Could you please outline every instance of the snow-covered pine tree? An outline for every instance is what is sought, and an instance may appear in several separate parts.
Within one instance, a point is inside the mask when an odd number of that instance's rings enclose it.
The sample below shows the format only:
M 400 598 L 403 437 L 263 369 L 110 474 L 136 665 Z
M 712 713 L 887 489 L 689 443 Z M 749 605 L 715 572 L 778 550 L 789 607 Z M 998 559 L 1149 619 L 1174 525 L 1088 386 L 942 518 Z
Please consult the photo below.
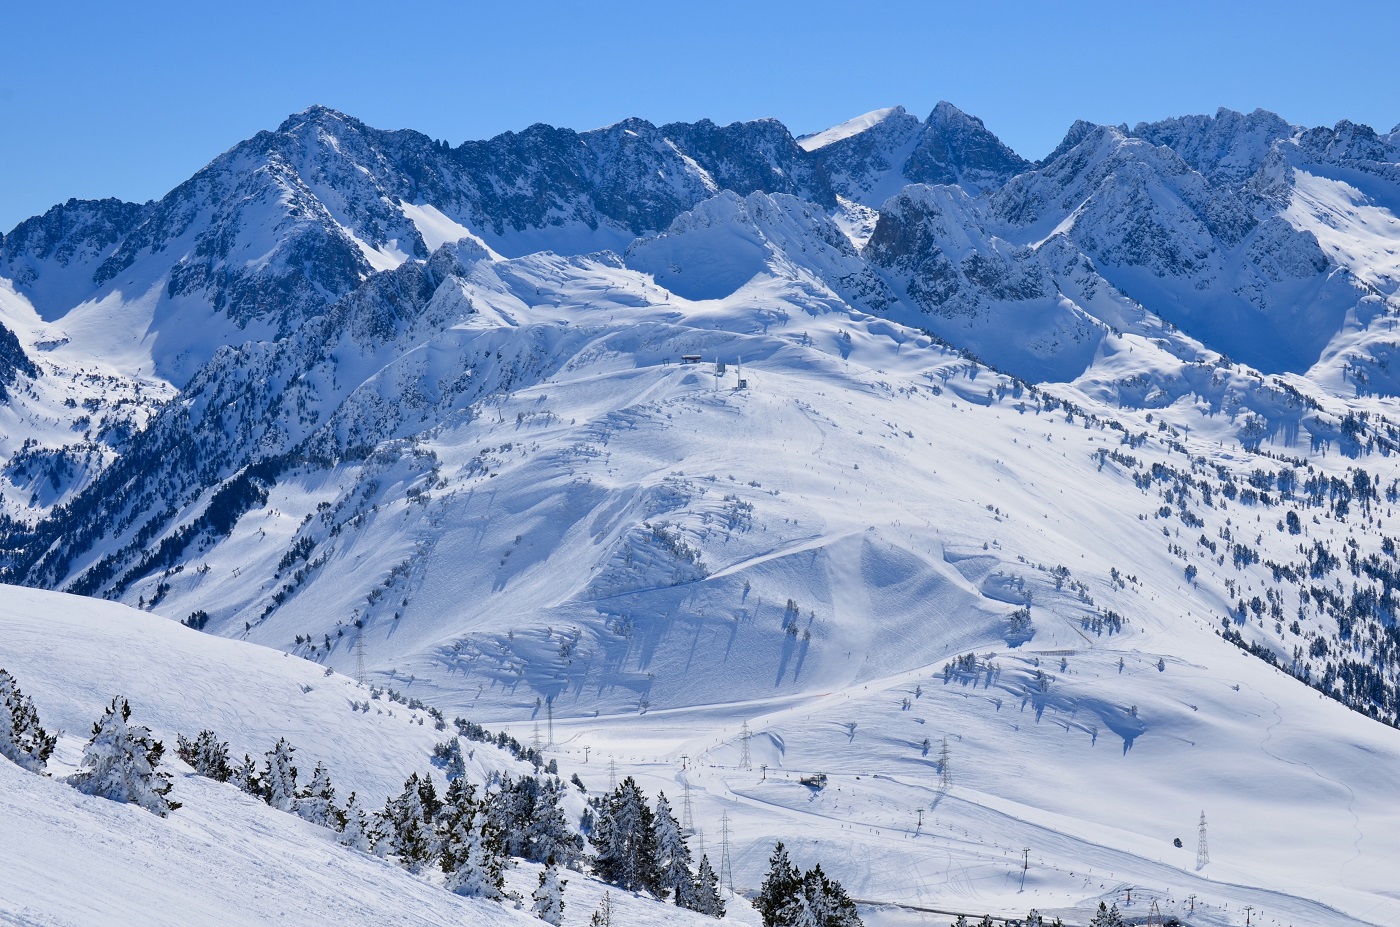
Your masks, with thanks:
M 809 900 L 811 908 L 818 916 L 821 927 L 861 927 L 862 922 L 858 915 L 855 905 L 839 882 L 826 876 L 819 864 L 804 874 L 802 892 Z
M 696 906 L 695 880 L 691 870 L 691 856 L 680 827 L 663 792 L 658 794 L 655 812 L 655 826 L 658 860 L 661 873 L 661 883 L 663 890 L 671 892 L 676 906 L 694 910 Z
M 475 799 L 476 786 L 460 779 L 449 782 L 444 798 L 444 808 L 438 823 L 437 840 L 440 850 L 439 861 L 444 873 L 452 872 L 460 863 L 460 855 L 465 844 L 458 838 L 477 826 L 479 817 L 484 817 L 483 805 Z
M 248 794 L 261 797 L 263 793 L 255 762 L 246 752 L 244 759 L 231 769 L 229 782 Z
M 373 844 L 369 825 L 362 807 L 358 803 L 356 793 L 352 792 L 347 800 L 346 807 L 339 813 L 342 820 L 338 842 L 353 849 L 363 852 L 370 852 Z
M 1096 915 L 1090 922 L 1090 927 L 1124 927 L 1124 922 L 1115 902 L 1111 907 L 1101 901 Z
M 437 856 L 437 842 L 430 816 L 424 806 L 422 781 L 416 772 L 405 781 L 404 791 L 398 797 L 387 800 L 382 814 L 388 851 L 399 858 L 400 864 L 411 871 L 418 872 Z
M 540 874 L 538 887 L 532 893 L 533 911 L 538 918 L 555 927 L 560 927 L 564 905 L 562 893 L 568 881 L 559 879 L 558 869 L 551 861 Z
M 612 912 L 611 893 L 606 891 L 599 907 L 593 914 L 590 919 L 590 927 L 611 927 Z
M 42 773 L 56 743 L 56 735 L 50 734 L 43 729 L 31 700 L 22 694 L 15 679 L 6 671 L 0 668 L 0 754 L 28 771 Z
M 814 910 L 810 899 L 805 892 L 799 891 L 780 910 L 777 923 L 783 927 L 825 927 L 818 911 Z
M 781 927 L 780 914 L 802 888 L 802 876 L 790 860 L 784 845 L 781 841 L 776 844 L 770 859 L 770 866 L 755 904 L 763 920 L 764 927 Z
M 577 869 L 582 856 L 583 840 L 569 828 L 562 804 L 565 787 L 557 777 L 525 776 L 513 781 L 506 781 L 490 805 L 492 821 L 506 836 L 506 853 L 536 862 L 544 862 L 552 858 L 556 864 Z
M 339 829 L 343 815 L 334 803 L 334 789 L 324 764 L 318 762 L 309 785 L 297 797 L 295 810 L 297 815 L 310 822 L 321 826 Z
M 423 819 L 430 827 L 435 824 L 443 810 L 443 803 L 439 798 L 431 776 L 426 774 L 419 779 L 418 786 L 419 801 L 423 811 Z
M 284 812 L 294 812 L 296 808 L 297 794 L 297 771 L 293 763 L 293 754 L 295 750 L 284 738 L 280 738 L 274 748 L 266 753 L 266 760 L 260 780 L 263 798 L 271 807 Z
M 465 765 L 458 737 L 454 737 L 449 740 L 435 745 L 432 754 L 432 762 L 443 770 L 446 780 L 450 783 L 462 777 L 465 773 Z
M 629 891 L 647 891 L 658 897 L 664 893 L 657 857 L 654 817 L 644 795 L 630 775 L 602 802 L 601 812 L 594 831 L 594 844 L 599 849 L 593 864 L 600 877 Z
M 133 803 L 162 817 L 181 805 L 166 798 L 171 786 L 168 775 L 157 770 L 164 749 L 163 744 L 152 739 L 150 730 L 143 726 L 129 726 L 130 708 L 126 699 L 117 696 L 94 726 L 92 737 L 84 748 L 82 767 L 69 781 L 79 791 L 120 802 Z
M 483 803 L 476 800 L 474 787 L 459 779 L 449 785 L 443 819 L 441 865 L 446 877 L 446 888 L 460 895 L 498 900 L 504 896 L 504 872 L 507 862 L 500 833 L 489 820 Z
M 721 919 L 725 914 L 725 906 L 719 888 L 718 878 L 709 861 L 707 855 L 702 855 L 695 882 L 695 902 L 692 910 Z
M 222 782 L 228 782 L 234 773 L 229 762 L 228 744 L 218 739 L 217 735 L 212 730 L 202 730 L 192 741 L 177 733 L 177 755 L 194 769 L 197 774 Z

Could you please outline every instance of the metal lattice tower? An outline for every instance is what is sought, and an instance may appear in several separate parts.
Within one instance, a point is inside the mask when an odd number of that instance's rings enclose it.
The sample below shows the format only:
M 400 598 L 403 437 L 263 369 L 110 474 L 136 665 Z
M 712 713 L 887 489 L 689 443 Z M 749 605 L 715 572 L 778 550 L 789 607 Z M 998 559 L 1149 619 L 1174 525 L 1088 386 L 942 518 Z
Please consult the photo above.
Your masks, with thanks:
M 356 680 L 360 685 L 364 685 L 366 681 L 366 676 L 363 637 L 363 631 L 362 629 L 357 633 L 354 648 L 356 663 Z
M 751 768 L 750 746 L 749 744 L 751 736 L 746 720 L 743 725 L 741 736 L 741 749 L 740 766 L 746 769 Z
M 1199 823 L 1199 831 L 1196 870 L 1200 870 L 1210 862 L 1207 842 L 1206 821 L 1204 811 L 1202 810 Z
M 532 745 L 533 749 L 538 753 L 541 747 L 541 742 L 539 726 L 537 721 L 533 725 Z
M 683 832 L 688 833 L 694 832 L 691 790 L 688 780 L 683 778 L 682 782 L 683 788 L 683 804 L 682 827 Z
M 547 745 L 552 747 L 554 744 L 552 706 L 553 697 L 550 696 L 546 702 L 548 730 Z
M 942 739 L 939 758 L 939 789 L 945 792 L 951 787 L 951 774 L 949 758 L 949 749 L 947 739 L 945 735 Z
M 610 758 L 609 765 L 609 787 L 610 791 L 616 789 L 616 767 L 614 759 Z
M 722 812 L 721 823 L 721 863 L 719 877 L 721 885 L 727 884 L 730 895 L 734 894 L 733 876 L 730 855 L 729 830 L 730 819 L 726 811 Z

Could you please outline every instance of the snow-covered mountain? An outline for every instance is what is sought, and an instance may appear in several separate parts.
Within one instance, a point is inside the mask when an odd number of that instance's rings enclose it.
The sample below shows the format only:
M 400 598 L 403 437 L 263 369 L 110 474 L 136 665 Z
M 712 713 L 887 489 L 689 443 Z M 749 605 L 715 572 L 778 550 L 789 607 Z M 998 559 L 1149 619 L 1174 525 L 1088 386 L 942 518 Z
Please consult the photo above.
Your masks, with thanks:
M 773 816 L 735 860 L 750 889 L 800 795 L 851 827 L 924 796 L 943 736 L 972 758 L 954 827 L 987 827 L 979 859 L 1028 840 L 1061 840 L 1044 904 L 1071 912 L 1130 882 L 1206 897 L 1190 848 L 1202 791 L 1233 830 L 1293 802 L 1362 821 L 1325 832 L 1305 869 L 1286 858 L 1287 834 L 1270 832 L 1211 857 L 1236 885 L 1216 902 L 1282 905 L 1294 922 L 1371 923 L 1396 909 L 1372 863 L 1392 857 L 1380 771 L 1400 742 L 1400 644 L 1395 633 L 1397 464 L 1400 154 L 1395 137 L 1350 124 L 1306 130 L 1265 112 L 1191 117 L 1132 128 L 1078 124 L 1042 163 L 1021 160 L 974 118 L 942 103 L 923 122 L 896 106 L 798 140 L 776 121 L 655 125 L 637 119 L 585 133 L 542 126 L 456 147 L 314 107 L 235 147 L 155 204 L 69 201 L 0 240 L 0 524 L 6 581 L 118 600 L 219 637 L 242 638 L 399 688 L 445 711 L 517 726 L 547 719 L 594 750 L 616 737 L 615 763 L 632 768 L 702 754 L 729 768 L 744 721 L 768 774 L 843 770 L 842 793 L 766 795 L 747 772 L 712 781 L 720 807 Z M 1020 900 L 920 864 L 927 888 L 892 884 L 851 854 L 841 875 L 869 899 L 927 906 L 948 894 L 1008 915 Z M 1339 756 L 1373 759 L 1323 771 L 1306 738 L 1336 730 Z M 1090 768 L 1126 797 L 1096 805 L 1077 771 Z M 1236 783 L 1194 791 L 1165 772 L 1181 768 Z M 908 851 L 881 834 L 861 844 L 868 860 Z M 881 746 L 867 763 L 841 757 L 867 734 Z M 1112 882 L 1067 877 L 1087 858 Z M 1167 826 L 1188 850 L 1155 849 Z

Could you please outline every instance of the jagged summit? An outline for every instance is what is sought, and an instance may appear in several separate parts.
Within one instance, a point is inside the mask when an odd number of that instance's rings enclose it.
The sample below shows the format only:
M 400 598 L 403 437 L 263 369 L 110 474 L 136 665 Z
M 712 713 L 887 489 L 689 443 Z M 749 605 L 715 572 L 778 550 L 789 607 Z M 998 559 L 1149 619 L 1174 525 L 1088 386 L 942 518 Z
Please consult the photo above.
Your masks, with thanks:
M 1245 114 L 1222 107 L 1212 116 L 1189 116 L 1149 123 L 1139 123 L 1131 130 L 1131 134 L 1171 148 L 1196 170 L 1217 183 L 1240 184 L 1258 171 L 1275 142 L 1293 137 L 1299 130 L 1274 113 L 1261 109 Z

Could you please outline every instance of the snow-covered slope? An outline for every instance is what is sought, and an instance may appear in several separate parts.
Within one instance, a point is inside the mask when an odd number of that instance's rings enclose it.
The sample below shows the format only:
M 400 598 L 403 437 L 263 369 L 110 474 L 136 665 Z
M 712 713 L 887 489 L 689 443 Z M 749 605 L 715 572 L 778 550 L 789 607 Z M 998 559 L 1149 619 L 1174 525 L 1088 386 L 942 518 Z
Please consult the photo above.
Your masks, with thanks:
M 895 107 L 798 142 L 773 120 L 732 125 L 623 123 L 584 134 L 542 126 L 457 148 L 315 108 L 236 148 L 155 205 L 67 204 L 0 243 L 4 420 L 5 578 L 113 599 L 224 637 L 265 644 L 342 673 L 356 670 L 452 713 L 529 727 L 552 722 L 563 757 L 606 757 L 677 799 L 676 763 L 700 762 L 689 782 L 705 818 L 734 817 L 736 883 L 754 889 L 771 842 L 815 827 L 822 845 L 849 848 L 830 868 L 868 900 L 1013 914 L 1026 900 L 1076 916 L 1130 882 L 1167 897 L 1280 910 L 1280 923 L 1381 923 L 1397 911 L 1385 882 L 1400 675 L 1395 619 L 1400 433 L 1392 408 L 1399 159 L 1392 139 L 1349 124 L 1306 132 L 1263 114 L 1220 114 L 1127 129 L 1078 124 L 1043 164 L 1020 162 L 974 119 L 942 103 L 924 123 Z M 1304 866 L 1270 818 L 1293 807 L 1317 813 Z M 1194 871 L 1195 819 L 1203 806 L 1222 832 L 1204 876 Z M 951 792 L 935 787 L 944 735 L 960 771 Z M 1013 874 L 1023 846 L 1044 847 L 1042 876 Z M 826 770 L 833 784 L 814 794 L 784 776 Z M 891 879 L 912 852 L 923 884 Z M 931 823 L 917 836 L 895 825 L 922 809 Z M 753 767 L 736 771 L 745 721 Z
M 286 653 L 203 635 L 118 605 L 5 586 L 0 591 L 0 662 L 33 701 L 46 728 L 63 732 L 46 778 L 0 758 L 0 869 L 0 922 L 51 927 L 145 924 L 262 925 L 279 920 L 305 925 L 539 924 L 526 909 L 453 895 L 431 874 L 413 875 L 390 862 L 339 845 L 333 832 L 277 810 L 227 784 L 200 777 L 173 756 L 176 735 L 211 729 L 228 741 L 234 757 L 248 751 L 259 758 L 281 737 L 293 744 L 304 775 L 317 762 L 328 766 L 342 802 L 352 789 L 372 809 L 400 791 L 408 774 L 437 775 L 429 763 L 433 744 L 450 736 L 434 729 L 432 718 Z M 90 726 L 116 693 L 129 698 L 133 723 L 147 726 L 167 747 L 164 767 L 176 780 L 169 797 L 183 805 L 163 819 L 136 807 L 78 793 L 60 779 L 77 764 Z M 623 922 L 698 926 L 714 920 L 613 890 L 614 916 Z M 578 873 L 567 874 L 564 925 L 585 925 L 608 887 Z M 518 775 L 531 769 L 490 746 L 475 745 L 467 762 L 467 778 L 479 786 L 494 772 Z M 528 898 L 540 867 L 522 862 L 508 877 L 508 885 Z M 728 922 L 750 924 L 753 913 L 740 900 Z

